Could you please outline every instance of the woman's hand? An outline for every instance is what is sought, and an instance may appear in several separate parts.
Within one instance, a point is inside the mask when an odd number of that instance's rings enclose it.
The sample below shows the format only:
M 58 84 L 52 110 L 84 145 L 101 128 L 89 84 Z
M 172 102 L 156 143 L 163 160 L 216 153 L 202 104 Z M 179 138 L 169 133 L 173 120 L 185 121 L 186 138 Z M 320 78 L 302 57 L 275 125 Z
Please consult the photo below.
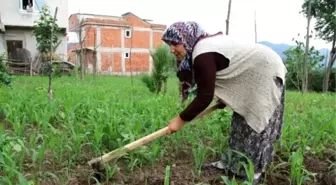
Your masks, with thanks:
M 173 133 L 178 131 L 185 125 L 186 121 L 182 120 L 179 115 L 177 116 L 171 120 L 169 122 L 168 129 L 169 127 L 167 134 L 170 135 Z

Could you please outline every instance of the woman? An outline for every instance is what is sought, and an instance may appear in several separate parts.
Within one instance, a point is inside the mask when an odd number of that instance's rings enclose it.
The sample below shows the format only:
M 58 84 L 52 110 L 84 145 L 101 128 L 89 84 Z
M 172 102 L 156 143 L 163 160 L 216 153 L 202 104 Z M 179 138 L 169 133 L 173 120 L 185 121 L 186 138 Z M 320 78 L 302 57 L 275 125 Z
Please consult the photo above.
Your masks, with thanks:
M 183 100 L 185 100 L 189 89 L 197 86 L 197 95 L 187 108 L 169 122 L 169 134 L 180 130 L 186 123 L 190 121 L 209 106 L 213 99 L 215 97 L 225 105 L 233 110 L 229 143 L 229 149 L 225 151 L 221 160 L 203 166 L 223 170 L 228 170 L 236 176 L 246 178 L 243 167 L 239 170 L 239 163 L 244 161 L 244 157 L 232 151 L 232 150 L 240 152 L 250 159 L 254 165 L 255 175 L 255 182 L 258 182 L 267 165 L 271 162 L 274 154 L 274 142 L 280 138 L 283 119 L 285 88 L 284 84 L 285 80 L 286 69 L 280 57 L 271 49 L 259 44 L 242 44 L 231 40 L 220 32 L 213 35 L 207 34 L 196 22 L 178 22 L 173 24 L 167 29 L 163 35 L 162 40 L 170 46 L 171 52 L 175 55 L 179 65 L 177 76 L 179 77 L 183 88 Z

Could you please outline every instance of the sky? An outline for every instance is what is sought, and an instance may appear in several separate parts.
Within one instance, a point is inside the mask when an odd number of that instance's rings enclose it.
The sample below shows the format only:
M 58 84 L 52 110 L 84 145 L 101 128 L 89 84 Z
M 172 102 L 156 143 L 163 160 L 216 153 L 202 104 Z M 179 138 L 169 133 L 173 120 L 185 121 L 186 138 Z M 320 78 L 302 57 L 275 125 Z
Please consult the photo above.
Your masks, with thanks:
M 173 23 L 179 21 L 197 21 L 204 29 L 210 33 L 215 33 L 219 31 L 225 33 L 228 4 L 228 0 L 159 0 L 68 0 L 68 12 L 69 16 L 74 13 L 84 13 L 101 14 L 117 16 L 121 16 L 123 13 L 130 12 L 144 19 L 148 19 L 153 20 L 153 23 L 164 24 L 168 26 Z M 291 40 L 294 38 L 304 41 L 302 36 L 306 34 L 307 21 L 300 12 L 303 0 L 232 0 L 231 10 L 229 35 L 237 40 L 247 42 L 254 42 L 255 38 L 254 29 L 254 16 L 256 11 L 257 29 L 257 37 L 258 41 L 267 41 L 278 44 L 280 43 L 291 44 L 296 44 Z M 330 48 L 330 44 L 318 39 L 311 39 L 310 43 L 317 48 Z M 311 29 L 314 26 L 315 20 L 311 21 Z M 300 33 L 301 37 L 297 37 L 298 33 Z

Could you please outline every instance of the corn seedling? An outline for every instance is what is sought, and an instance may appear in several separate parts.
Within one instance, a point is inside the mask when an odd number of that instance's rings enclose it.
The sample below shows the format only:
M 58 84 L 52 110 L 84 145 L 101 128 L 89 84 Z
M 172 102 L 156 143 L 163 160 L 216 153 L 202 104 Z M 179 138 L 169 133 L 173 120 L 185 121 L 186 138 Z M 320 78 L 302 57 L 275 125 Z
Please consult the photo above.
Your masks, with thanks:
M 133 92 L 129 77 L 96 76 L 95 78 L 87 76 L 84 81 L 80 81 L 75 77 L 62 77 L 53 79 L 54 100 L 50 103 L 46 97 L 48 79 L 44 77 L 37 77 L 17 76 L 11 88 L 0 88 L 0 184 L 36 184 L 49 178 L 58 180 L 60 184 L 67 184 L 70 179 L 75 177 L 79 174 L 76 170 L 80 166 L 86 165 L 86 161 L 123 146 L 135 140 L 166 126 L 169 120 L 174 117 L 188 105 L 181 105 L 175 78 L 168 79 L 167 91 L 165 95 L 161 94 L 157 95 L 150 92 L 143 84 L 140 78 L 135 77 L 134 86 L 137 90 Z M 324 151 L 330 149 L 333 153 L 336 140 L 336 116 L 335 93 L 324 94 L 308 93 L 303 96 L 299 92 L 287 91 L 284 124 L 282 128 L 281 147 L 276 147 L 277 161 L 267 170 L 268 177 L 273 174 L 284 174 L 294 184 L 304 184 L 310 177 L 314 182 L 314 174 L 304 167 L 303 159 L 307 152 L 324 160 Z M 169 162 L 179 159 L 175 154 L 181 150 L 187 151 L 184 158 L 193 165 L 197 172 L 193 179 L 201 178 L 200 167 L 203 161 L 220 155 L 227 148 L 230 131 L 231 112 L 228 108 L 215 112 L 199 121 L 193 126 L 187 124 L 178 132 L 170 136 L 163 137 L 116 160 L 123 163 L 122 167 L 127 171 L 141 167 L 148 171 L 147 165 L 154 166 L 167 155 Z M 119 171 L 117 163 L 104 166 L 108 171 L 103 175 L 109 179 L 109 183 L 113 184 L 114 177 Z M 249 163 L 241 166 L 247 169 L 249 175 L 252 174 Z M 330 161 L 330 172 L 335 170 L 335 161 Z M 83 181 L 93 180 L 89 172 Z
M 164 185 L 170 185 L 170 181 L 171 167 L 170 166 L 166 166 L 165 173 L 165 178 Z

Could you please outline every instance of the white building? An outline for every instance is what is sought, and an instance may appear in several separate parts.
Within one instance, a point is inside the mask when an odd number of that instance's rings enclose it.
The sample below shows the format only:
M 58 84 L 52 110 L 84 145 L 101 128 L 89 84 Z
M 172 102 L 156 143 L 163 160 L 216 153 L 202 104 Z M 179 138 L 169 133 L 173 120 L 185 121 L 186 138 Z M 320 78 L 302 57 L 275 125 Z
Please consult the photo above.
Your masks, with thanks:
M 5 52 L 9 53 L 17 48 L 22 48 L 27 49 L 30 53 L 33 60 L 36 56 L 38 52 L 37 49 L 37 43 L 35 37 L 33 33 L 33 29 L 34 21 L 38 20 L 40 16 L 40 11 L 45 3 L 49 8 L 53 17 L 55 12 L 55 8 L 58 7 L 57 16 L 57 23 L 62 30 L 59 37 L 62 41 L 58 47 L 56 51 L 57 54 L 63 56 L 66 61 L 67 55 L 67 37 L 66 37 L 68 22 L 68 4 L 67 0 L 1 0 L 0 13 L 0 54 L 3 54 Z

